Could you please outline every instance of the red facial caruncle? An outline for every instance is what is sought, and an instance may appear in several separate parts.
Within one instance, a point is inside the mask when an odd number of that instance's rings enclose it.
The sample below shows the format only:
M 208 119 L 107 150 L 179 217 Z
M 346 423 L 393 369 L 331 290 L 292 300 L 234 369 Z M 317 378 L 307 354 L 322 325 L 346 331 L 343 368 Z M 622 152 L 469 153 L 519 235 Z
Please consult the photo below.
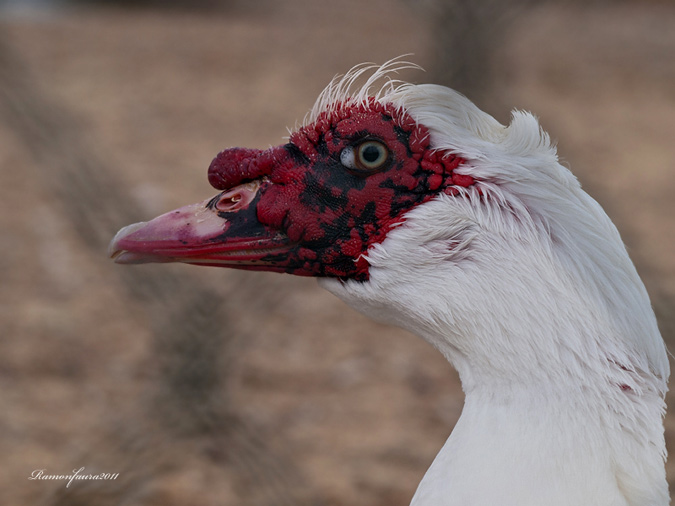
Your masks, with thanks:
M 233 148 L 219 153 L 209 167 L 209 182 L 223 193 L 205 204 L 205 208 L 222 220 L 221 230 L 210 229 L 201 240 L 192 223 L 178 231 L 172 230 L 162 246 L 156 243 L 159 236 L 154 225 L 151 239 L 140 234 L 138 228 L 119 234 L 113 246 L 119 261 L 128 263 L 159 259 L 258 270 L 267 270 L 312 276 L 329 276 L 363 281 L 368 279 L 368 263 L 364 257 L 371 245 L 383 242 L 392 227 L 404 221 L 406 212 L 443 192 L 457 196 L 459 188 L 474 184 L 473 178 L 454 172 L 464 161 L 453 154 L 433 149 L 430 145 L 428 130 L 403 111 L 371 99 L 364 102 L 347 101 L 337 104 L 320 114 L 315 121 L 292 134 L 287 144 L 264 150 Z M 239 190 L 240 186 L 255 183 L 250 189 Z

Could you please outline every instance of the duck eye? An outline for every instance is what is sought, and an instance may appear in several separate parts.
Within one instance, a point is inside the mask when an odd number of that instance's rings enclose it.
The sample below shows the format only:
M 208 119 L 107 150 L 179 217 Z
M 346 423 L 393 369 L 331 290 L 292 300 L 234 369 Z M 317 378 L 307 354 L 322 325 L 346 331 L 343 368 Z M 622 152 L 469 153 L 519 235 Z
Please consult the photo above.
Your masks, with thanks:
M 388 155 L 388 150 L 382 143 L 375 141 L 367 141 L 358 146 L 358 161 L 366 168 L 371 169 L 376 169 L 383 165 L 387 161 Z
M 384 167 L 389 159 L 389 151 L 385 145 L 379 141 L 367 140 L 355 146 L 349 146 L 342 150 L 340 155 L 341 163 L 347 168 L 368 173 L 376 171 Z

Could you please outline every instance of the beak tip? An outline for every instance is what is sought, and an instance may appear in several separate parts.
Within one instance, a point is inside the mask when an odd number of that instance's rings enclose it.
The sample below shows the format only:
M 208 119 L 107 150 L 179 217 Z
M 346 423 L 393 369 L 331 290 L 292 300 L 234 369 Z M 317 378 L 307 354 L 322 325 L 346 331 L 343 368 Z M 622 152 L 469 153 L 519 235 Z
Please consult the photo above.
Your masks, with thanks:
M 133 224 L 124 227 L 117 232 L 109 244 L 107 252 L 109 257 L 117 263 L 134 263 L 132 262 L 125 261 L 125 256 L 128 256 L 129 252 L 124 250 L 124 248 L 120 247 L 120 242 L 136 231 L 145 226 L 147 222 L 141 222 Z
M 111 257 L 116 264 L 128 265 L 132 265 L 150 263 L 161 263 L 170 261 L 170 260 L 148 255 L 144 255 L 124 250 L 117 250 Z

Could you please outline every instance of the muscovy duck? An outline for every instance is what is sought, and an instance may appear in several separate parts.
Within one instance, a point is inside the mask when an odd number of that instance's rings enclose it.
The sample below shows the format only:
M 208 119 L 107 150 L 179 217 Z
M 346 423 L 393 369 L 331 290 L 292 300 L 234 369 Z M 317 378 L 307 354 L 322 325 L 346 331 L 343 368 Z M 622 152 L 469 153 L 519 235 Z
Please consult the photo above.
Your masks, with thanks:
M 382 66 L 363 65 L 332 81 L 286 144 L 264 150 L 233 148 L 220 152 L 209 166 L 209 182 L 221 192 L 212 198 L 121 229 L 111 244 L 110 253 L 117 263 L 178 262 L 319 277 L 321 285 L 367 316 L 405 328 L 427 340 L 458 370 L 466 397 L 461 417 L 412 498 L 413 506 L 665 506 L 669 501 L 664 465 L 664 398 L 669 369 L 666 351 L 645 289 L 611 220 L 558 160 L 555 149 L 533 115 L 514 110 L 510 125 L 504 126 L 456 92 L 438 85 L 415 85 L 392 80 L 390 74 L 406 64 L 391 62 Z

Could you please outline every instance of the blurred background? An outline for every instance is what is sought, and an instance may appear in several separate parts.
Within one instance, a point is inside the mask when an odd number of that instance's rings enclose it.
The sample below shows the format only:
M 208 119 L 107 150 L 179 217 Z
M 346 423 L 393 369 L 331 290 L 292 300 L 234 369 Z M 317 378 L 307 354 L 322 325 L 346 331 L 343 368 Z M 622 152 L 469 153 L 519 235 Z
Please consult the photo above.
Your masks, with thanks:
M 401 74 L 402 79 L 454 86 L 505 123 L 512 108 L 533 110 L 558 144 L 561 157 L 617 223 L 651 295 L 665 340 L 673 347 L 675 294 L 675 141 L 675 6 L 672 1 L 390 0 L 325 2 L 244 0 L 124 1 L 0 0 L 0 385 L 0 494 L 2 505 L 405 505 L 460 414 L 463 397 L 454 371 L 429 345 L 407 333 L 370 322 L 318 288 L 312 279 L 175 265 L 117 266 L 108 259 L 105 247 L 119 227 L 213 195 L 205 170 L 216 152 L 231 146 L 265 147 L 279 144 L 333 76 L 363 61 L 383 62 L 404 53 L 427 70 Z M 28 481 L 34 469 L 62 475 L 84 466 L 87 472 L 119 472 L 118 480 L 73 483 Z M 675 408 L 666 419 L 666 440 L 675 444 Z M 671 483 L 675 480 L 675 459 L 667 466 Z

